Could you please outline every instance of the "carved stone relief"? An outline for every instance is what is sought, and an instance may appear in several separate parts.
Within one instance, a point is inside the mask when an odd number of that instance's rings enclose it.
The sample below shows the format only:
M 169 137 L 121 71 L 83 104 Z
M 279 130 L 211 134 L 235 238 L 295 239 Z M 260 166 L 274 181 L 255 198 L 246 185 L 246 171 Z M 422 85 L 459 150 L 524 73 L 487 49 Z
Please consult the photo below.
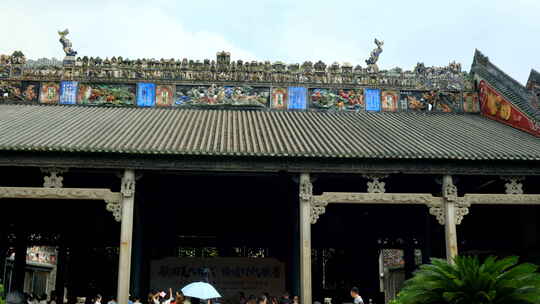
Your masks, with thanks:
M 370 174 L 368 175 L 363 175 L 363 177 L 370 180 L 370 181 L 367 182 L 367 192 L 370 193 L 385 193 L 385 182 L 381 181 L 381 179 L 383 179 L 387 177 L 387 175 Z
M 506 181 L 505 186 L 505 193 L 508 194 L 518 195 L 519 194 L 524 194 L 522 181 L 526 178 L 523 177 L 515 176 L 510 176 L 506 177 L 501 177 L 502 179 Z
M 43 187 L 48 188 L 62 188 L 63 186 L 63 177 L 60 175 L 68 171 L 64 168 L 41 168 L 42 173 L 45 173 Z

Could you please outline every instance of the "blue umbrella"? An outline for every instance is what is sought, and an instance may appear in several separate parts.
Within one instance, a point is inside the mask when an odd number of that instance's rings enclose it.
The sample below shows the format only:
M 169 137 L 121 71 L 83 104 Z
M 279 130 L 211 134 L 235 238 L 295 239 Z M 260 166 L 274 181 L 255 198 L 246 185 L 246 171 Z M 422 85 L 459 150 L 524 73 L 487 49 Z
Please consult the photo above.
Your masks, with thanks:
M 180 291 L 186 296 L 197 298 L 205 300 L 216 298 L 220 298 L 221 296 L 213 286 L 207 283 L 203 282 L 196 282 L 187 285 Z

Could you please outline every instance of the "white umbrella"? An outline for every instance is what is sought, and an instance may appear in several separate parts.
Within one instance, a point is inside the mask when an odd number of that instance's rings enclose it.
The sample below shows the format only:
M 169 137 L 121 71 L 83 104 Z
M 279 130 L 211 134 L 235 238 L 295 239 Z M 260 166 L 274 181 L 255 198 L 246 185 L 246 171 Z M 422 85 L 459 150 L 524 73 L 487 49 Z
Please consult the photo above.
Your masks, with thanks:
M 186 296 L 197 298 L 205 300 L 216 298 L 220 298 L 221 296 L 213 286 L 207 283 L 203 282 L 196 282 L 187 285 L 180 291 Z

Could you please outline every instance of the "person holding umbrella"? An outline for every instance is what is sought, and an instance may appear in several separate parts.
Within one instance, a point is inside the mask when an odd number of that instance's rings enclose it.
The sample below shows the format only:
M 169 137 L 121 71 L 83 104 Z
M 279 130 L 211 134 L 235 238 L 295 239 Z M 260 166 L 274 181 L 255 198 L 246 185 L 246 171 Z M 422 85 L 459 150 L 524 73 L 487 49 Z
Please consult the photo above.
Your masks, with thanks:
M 208 300 L 214 299 L 221 298 L 221 296 L 213 286 L 208 283 L 204 282 L 196 282 L 187 285 L 181 290 L 184 296 L 201 299 L 202 300 Z

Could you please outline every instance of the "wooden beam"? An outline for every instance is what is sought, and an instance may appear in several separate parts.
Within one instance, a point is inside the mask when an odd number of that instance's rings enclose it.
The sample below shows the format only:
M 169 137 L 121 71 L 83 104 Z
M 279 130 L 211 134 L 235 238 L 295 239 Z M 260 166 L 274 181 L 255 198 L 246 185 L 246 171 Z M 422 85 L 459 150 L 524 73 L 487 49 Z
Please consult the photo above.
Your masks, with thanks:
M 325 192 L 320 195 L 314 196 L 314 199 L 318 201 L 325 201 L 329 203 L 367 204 L 405 204 L 416 205 L 420 204 L 431 205 L 442 204 L 443 198 L 434 196 L 430 194 L 410 193 L 357 193 L 335 192 Z
M 465 201 L 471 204 L 482 205 L 540 205 L 540 194 L 465 194 L 464 197 Z
M 430 194 L 420 193 L 359 193 L 337 192 L 325 192 L 320 195 L 313 196 L 315 201 L 325 201 L 329 203 L 362 204 L 392 204 L 401 205 L 405 204 L 414 205 L 424 204 L 430 206 L 443 205 L 444 198 L 440 197 L 436 197 Z M 540 205 L 540 194 L 524 194 L 520 195 L 514 194 L 467 194 L 458 198 L 464 203 L 482 205 Z
M 0 187 L 0 198 L 31 199 L 59 199 L 82 200 L 101 200 L 112 203 L 118 203 L 121 201 L 122 197 L 121 193 L 113 192 L 108 189 L 75 188 L 53 188 L 31 187 Z

